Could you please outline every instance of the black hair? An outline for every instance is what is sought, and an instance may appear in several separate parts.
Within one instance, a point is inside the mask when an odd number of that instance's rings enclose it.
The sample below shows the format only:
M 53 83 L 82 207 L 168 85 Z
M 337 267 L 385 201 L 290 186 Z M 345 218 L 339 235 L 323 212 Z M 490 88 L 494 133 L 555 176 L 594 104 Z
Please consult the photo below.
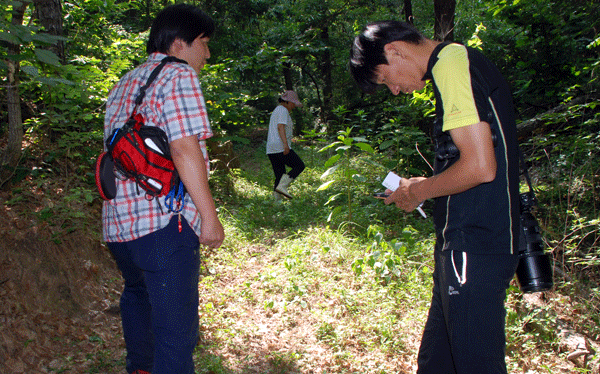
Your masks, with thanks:
M 356 36 L 350 51 L 350 62 L 349 66 L 351 74 L 361 89 L 365 92 L 369 93 L 374 91 L 378 86 L 375 80 L 375 71 L 377 66 L 388 63 L 384 51 L 384 46 L 389 43 L 396 41 L 402 41 L 414 44 L 418 44 L 426 38 L 410 23 L 395 21 L 379 21 L 367 24 L 360 34 Z
M 175 40 L 180 39 L 190 45 L 198 36 L 211 37 L 215 30 L 215 24 L 211 17 L 195 6 L 181 3 L 167 7 L 160 12 L 155 18 L 151 27 L 149 38 L 147 42 L 146 49 L 148 54 L 158 52 L 166 54 Z

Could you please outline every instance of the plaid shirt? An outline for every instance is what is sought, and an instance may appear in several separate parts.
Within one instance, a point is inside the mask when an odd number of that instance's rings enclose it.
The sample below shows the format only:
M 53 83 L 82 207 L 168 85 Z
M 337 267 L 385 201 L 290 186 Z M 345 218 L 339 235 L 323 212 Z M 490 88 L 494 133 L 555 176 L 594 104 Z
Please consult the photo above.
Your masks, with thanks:
M 144 117 L 146 125 L 157 126 L 165 131 L 170 142 L 188 136 L 197 135 L 206 162 L 207 172 L 210 170 L 206 145 L 204 140 L 212 136 L 204 99 L 196 72 L 190 66 L 180 63 L 169 63 L 164 66 L 156 79 L 147 90 L 143 101 L 136 111 Z M 102 213 L 103 219 L 103 239 L 108 242 L 121 242 L 130 241 L 151 233 L 167 226 L 174 213 L 168 213 L 165 206 L 164 197 L 148 200 L 144 191 L 131 180 L 122 181 L 117 179 L 117 196 L 112 200 L 104 201 Z M 117 128 L 122 127 L 133 111 L 136 97 L 152 71 L 166 55 L 158 53 L 152 53 L 146 62 L 126 74 L 111 91 L 107 100 L 104 127 L 105 140 Z M 200 234 L 200 216 L 190 197 L 185 194 L 185 208 L 181 213 L 197 234 Z

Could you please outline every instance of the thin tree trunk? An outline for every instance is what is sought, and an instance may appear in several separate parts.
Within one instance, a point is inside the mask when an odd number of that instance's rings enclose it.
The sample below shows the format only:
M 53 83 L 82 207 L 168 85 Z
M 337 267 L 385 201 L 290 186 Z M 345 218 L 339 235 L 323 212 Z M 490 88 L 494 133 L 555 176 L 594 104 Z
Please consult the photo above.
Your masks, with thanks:
M 145 5 L 145 22 L 146 28 L 150 28 L 151 25 L 153 20 L 151 16 L 151 0 L 146 0 Z
M 8 132 L 7 145 L 0 157 L 0 165 L 5 165 L 12 169 L 16 167 L 21 156 L 23 136 L 23 128 L 21 108 L 20 103 L 18 74 L 20 66 L 18 61 L 6 60 L 5 62 L 8 66 L 6 97 L 8 117 Z M 20 6 L 13 8 L 11 24 L 15 25 L 22 25 L 24 14 L 27 7 L 27 3 L 22 3 Z M 20 45 L 8 43 L 8 55 L 19 55 L 20 51 Z M 4 183 L 4 174 L 0 181 Z
M 453 41 L 453 35 L 455 12 L 456 0 L 434 0 L 435 20 L 435 39 L 439 41 Z
M 281 65 L 283 65 L 283 72 L 286 90 L 293 90 L 294 88 L 293 84 L 292 75 L 291 65 L 289 62 L 285 62 Z
M 331 53 L 327 47 L 321 55 L 321 60 L 320 69 L 323 80 L 323 91 L 322 89 L 323 99 L 321 109 L 321 115 L 323 123 L 328 127 L 328 122 L 333 119 L 333 115 L 331 105 L 333 94 L 332 71 L 332 66 Z M 324 45 L 328 46 L 331 45 L 329 38 L 329 31 L 328 26 L 323 26 L 321 33 L 321 39 Z
M 412 10 L 412 1 L 410 0 L 404 0 L 404 9 L 403 11 L 405 15 L 405 19 L 407 23 L 413 24 L 414 18 Z

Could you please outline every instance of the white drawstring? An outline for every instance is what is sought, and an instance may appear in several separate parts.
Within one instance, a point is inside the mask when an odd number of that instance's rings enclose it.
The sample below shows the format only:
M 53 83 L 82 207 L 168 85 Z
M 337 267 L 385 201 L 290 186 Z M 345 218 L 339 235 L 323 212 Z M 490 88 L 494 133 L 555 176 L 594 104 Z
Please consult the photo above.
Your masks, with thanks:
M 462 270 L 461 274 L 459 274 L 455 264 L 454 257 L 454 251 L 451 251 L 451 255 L 453 268 L 457 279 L 459 283 L 461 286 L 466 283 L 467 279 L 466 275 L 467 265 L 467 256 L 466 252 L 462 252 L 463 261 L 462 264 Z

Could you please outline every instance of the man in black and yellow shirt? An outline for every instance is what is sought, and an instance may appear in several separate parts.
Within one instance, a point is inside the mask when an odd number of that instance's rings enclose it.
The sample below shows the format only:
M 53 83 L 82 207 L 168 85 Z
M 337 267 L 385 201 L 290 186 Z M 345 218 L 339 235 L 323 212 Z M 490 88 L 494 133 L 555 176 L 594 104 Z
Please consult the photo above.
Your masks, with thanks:
M 418 356 L 419 373 L 448 373 L 467 374 L 506 373 L 505 354 L 505 313 L 504 303 L 507 289 L 516 269 L 519 232 L 518 159 L 516 128 L 511 94 L 508 86 L 496 67 L 478 51 L 459 44 L 441 43 L 426 38 L 410 24 L 393 21 L 371 23 L 355 38 L 351 53 L 350 70 L 360 87 L 368 93 L 380 85 L 386 85 L 394 95 L 421 90 L 429 79 L 433 84 L 436 101 L 436 119 L 433 131 L 436 155 L 434 176 L 402 178 L 398 188 L 385 202 L 411 212 L 424 200 L 435 199 L 434 218 L 437 239 L 434 254 L 435 261 L 433 297 Z

